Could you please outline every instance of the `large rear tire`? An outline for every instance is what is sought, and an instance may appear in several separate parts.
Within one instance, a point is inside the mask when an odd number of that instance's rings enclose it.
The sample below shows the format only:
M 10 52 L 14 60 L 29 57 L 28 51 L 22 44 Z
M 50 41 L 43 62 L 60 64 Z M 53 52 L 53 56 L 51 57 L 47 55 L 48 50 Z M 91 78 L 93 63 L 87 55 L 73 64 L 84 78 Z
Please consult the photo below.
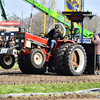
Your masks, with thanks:
M 22 73 L 27 74 L 32 74 L 33 69 L 29 66 L 28 60 L 28 56 L 26 55 L 19 55 L 18 57 L 18 61 L 19 67 L 22 72 Z
M 19 68 L 22 72 L 22 73 L 26 74 L 26 72 L 23 62 L 23 57 L 25 56 L 21 55 L 18 55 L 18 62 Z
M 67 48 L 71 45 L 74 45 L 71 43 L 65 43 L 67 44 L 62 44 L 57 47 L 54 53 L 53 60 L 53 67 L 55 68 L 55 72 L 59 75 L 66 74 L 66 73 L 63 66 L 64 66 L 64 61 L 63 63 L 64 59 L 64 54 Z
M 0 56 L 0 63 L 1 67 L 5 69 L 9 69 L 13 67 L 15 63 L 15 57 L 12 55 L 8 55 L 4 54 L 6 55 L 3 54 L 1 55 Z
M 65 52 L 64 57 L 64 69 L 66 72 L 66 74 L 71 75 L 79 75 L 83 74 L 84 71 L 86 67 L 87 59 L 86 54 L 84 48 L 80 45 L 72 45 L 74 46 L 70 46 Z

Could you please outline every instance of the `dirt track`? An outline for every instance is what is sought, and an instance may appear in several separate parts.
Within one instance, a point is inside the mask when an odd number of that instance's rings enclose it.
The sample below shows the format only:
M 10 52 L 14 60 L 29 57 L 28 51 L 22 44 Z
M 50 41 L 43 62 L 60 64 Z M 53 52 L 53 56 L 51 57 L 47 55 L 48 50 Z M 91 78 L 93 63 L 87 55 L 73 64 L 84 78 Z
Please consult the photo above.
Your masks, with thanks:
M 0 85 L 13 84 L 11 85 L 22 84 L 28 84 L 43 83 L 64 83 L 62 82 L 67 83 L 82 82 L 92 82 L 90 81 L 96 82 L 100 82 L 100 75 L 90 75 L 74 76 L 59 76 L 54 73 L 46 73 L 42 75 L 36 74 L 22 74 L 20 70 L 17 68 L 18 69 L 13 69 L 7 70 L 1 69 L 0 72 Z
M 0 98 L 0 100 L 99 100 L 100 98 L 97 98 L 96 95 L 64 95 L 60 96 L 54 96 L 40 97 L 31 97 L 33 96 L 29 97 L 25 97 L 11 98 Z
M 42 75 L 36 74 L 22 74 L 20 70 L 18 68 L 16 69 L 12 69 L 8 70 L 0 69 L 0 85 L 5 85 L 9 84 L 9 85 L 13 84 L 11 85 L 24 84 L 28 84 L 43 83 L 67 83 L 82 82 L 100 82 L 100 75 L 90 75 L 74 76 L 59 76 L 54 73 L 46 73 Z M 72 97 L 70 96 L 66 96 L 66 95 L 62 97 L 58 97 L 54 96 L 52 97 L 38 98 L 34 98 L 34 100 L 67 100 L 65 99 L 71 100 L 69 99 L 73 100 L 77 100 L 76 99 L 72 99 L 72 98 L 76 98 L 80 100 L 83 98 L 86 100 L 88 100 L 84 98 L 88 98 L 88 99 L 90 98 L 92 100 L 94 97 L 94 100 L 95 100 L 96 96 L 91 95 L 89 96 L 78 96 L 80 97 L 76 96 Z M 0 97 L 0 100 L 20 100 L 18 99 L 13 98 L 1 99 Z M 24 99 L 20 98 L 20 99 L 25 100 L 30 100 L 30 99 L 31 98 L 31 99 L 32 100 L 33 97 L 31 97 L 27 98 L 22 98 Z

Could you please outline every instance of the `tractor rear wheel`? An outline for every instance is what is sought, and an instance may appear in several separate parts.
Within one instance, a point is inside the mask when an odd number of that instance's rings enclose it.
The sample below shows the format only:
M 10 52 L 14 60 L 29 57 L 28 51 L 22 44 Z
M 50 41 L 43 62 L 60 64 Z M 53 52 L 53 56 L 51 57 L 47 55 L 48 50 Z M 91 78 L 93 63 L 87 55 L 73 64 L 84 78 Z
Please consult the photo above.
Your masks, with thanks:
M 22 72 L 22 73 L 27 74 L 32 74 L 33 72 L 32 73 L 33 69 L 29 66 L 28 60 L 28 56 L 26 55 L 19 55 L 18 57 L 18 61 L 19 67 Z
M 30 53 L 28 58 L 29 62 L 29 64 L 33 69 L 34 73 L 44 73 L 46 71 L 45 60 L 45 56 L 42 50 L 38 49 L 33 49 Z
M 71 43 L 67 43 L 65 44 L 59 45 L 56 49 L 54 53 L 53 60 L 53 67 L 55 68 L 55 72 L 60 75 L 65 74 L 66 74 L 66 73 L 63 66 L 64 66 L 64 62 L 63 64 L 64 58 L 64 54 L 67 48 L 71 45 L 74 45 Z
M 23 64 L 23 57 L 25 56 L 21 55 L 18 55 L 18 62 L 19 68 L 22 72 L 22 73 L 26 74 L 26 72 L 25 68 Z
M 8 55 L 4 54 L 6 55 L 3 54 L 1 55 L 0 56 L 0 63 L 1 67 L 5 69 L 9 69 L 13 67 L 15 63 L 15 57 L 12 55 Z
M 71 46 L 67 49 L 66 50 L 64 56 L 64 69 L 68 75 L 79 75 L 83 74 L 84 71 L 86 67 L 87 59 L 86 54 L 84 48 L 80 45 L 74 45 L 72 46 Z

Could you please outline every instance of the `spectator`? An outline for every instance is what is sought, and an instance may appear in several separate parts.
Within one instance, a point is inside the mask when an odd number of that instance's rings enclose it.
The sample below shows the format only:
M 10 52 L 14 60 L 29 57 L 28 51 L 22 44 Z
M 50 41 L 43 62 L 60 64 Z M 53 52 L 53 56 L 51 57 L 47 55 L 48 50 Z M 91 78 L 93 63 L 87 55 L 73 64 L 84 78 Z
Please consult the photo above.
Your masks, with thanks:
M 100 70 L 100 63 L 99 65 L 100 61 L 100 39 L 97 32 L 94 32 L 93 35 L 92 41 L 95 45 L 96 43 L 96 69 L 99 68 Z
M 71 40 L 71 35 L 68 35 L 69 39 L 68 37 L 68 40 Z
M 0 42 L 0 48 L 2 48 L 2 42 Z
M 2 37 L 0 35 L 0 49 L 2 46 Z
M 14 47 L 15 45 L 14 37 L 11 38 L 10 47 Z
M 2 47 L 4 47 L 4 41 L 2 41 Z
M 2 37 L 0 35 L 0 41 L 2 41 Z
M 6 48 L 6 41 L 4 41 L 4 48 Z
M 13 36 L 9 36 L 8 41 L 7 39 L 6 47 L 9 48 L 10 48 L 10 43 L 12 40 L 11 41 L 12 37 Z
M 5 41 L 5 37 L 2 37 L 2 41 Z

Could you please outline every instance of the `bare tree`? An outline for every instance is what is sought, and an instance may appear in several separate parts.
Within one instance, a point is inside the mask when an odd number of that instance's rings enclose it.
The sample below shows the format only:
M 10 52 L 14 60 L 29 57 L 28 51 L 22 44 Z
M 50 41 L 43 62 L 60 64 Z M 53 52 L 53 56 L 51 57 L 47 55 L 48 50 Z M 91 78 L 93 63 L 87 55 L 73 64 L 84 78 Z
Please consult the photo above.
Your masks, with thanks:
M 29 25 L 29 17 L 25 18 L 24 18 L 23 22 L 23 26 L 26 30 L 27 31 L 28 31 Z
M 100 25 L 100 16 L 94 16 L 91 21 L 86 21 L 84 22 L 86 30 L 93 32 L 95 31 L 100 32 L 100 27 L 99 29 Z
M 38 13 L 34 15 L 33 16 L 33 22 L 32 26 L 34 26 L 32 28 L 34 32 L 34 33 L 38 35 L 39 33 L 43 33 L 44 31 L 44 13 L 38 12 L 40 13 Z M 53 23 L 53 17 L 52 19 L 49 15 L 47 16 L 46 17 L 46 31 L 47 33 L 49 28 Z M 53 10 L 54 0 L 49 0 L 47 3 L 47 8 L 51 9 L 52 10 Z M 44 7 L 45 6 L 44 3 L 45 5 L 45 0 L 39 0 L 41 1 L 38 0 L 39 3 L 40 1 L 40 5 L 41 3 Z
M 32 22 L 33 20 L 32 25 L 32 30 L 34 34 L 39 35 L 41 33 L 43 33 L 43 24 L 44 20 L 43 19 L 43 15 L 39 12 L 40 13 L 35 13 L 37 14 L 33 15 L 33 19 Z
M 14 13 L 13 14 L 12 16 L 9 16 L 9 20 L 12 21 L 20 21 L 22 19 Z

